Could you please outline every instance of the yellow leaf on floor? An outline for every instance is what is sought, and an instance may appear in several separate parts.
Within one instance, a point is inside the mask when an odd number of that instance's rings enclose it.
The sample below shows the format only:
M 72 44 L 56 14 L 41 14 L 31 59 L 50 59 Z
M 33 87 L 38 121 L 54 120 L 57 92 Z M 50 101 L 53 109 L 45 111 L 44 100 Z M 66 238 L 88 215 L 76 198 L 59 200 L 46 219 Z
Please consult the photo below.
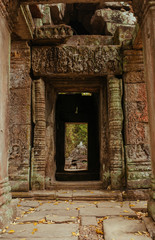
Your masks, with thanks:
M 133 207 L 135 206 L 135 204 L 131 204 L 128 206 Z
M 45 219 L 41 219 L 39 222 L 39 223 L 43 223 L 47 221 Z
M 34 222 L 33 225 L 35 226 L 39 223 L 36 222 Z
M 102 234 L 103 236 L 103 231 L 102 231 L 98 229 L 96 229 L 96 233 L 98 234 Z
M 1 232 L 4 233 L 6 232 L 6 229 L 5 229 Z
M 38 229 L 36 228 L 34 228 L 33 231 L 34 232 L 38 231 Z
M 79 236 L 79 233 L 72 232 L 72 235 L 75 236 Z
M 10 227 L 6 226 L 5 229 L 8 229 Z
M 21 207 L 20 203 L 19 205 L 18 203 L 17 207 Z
M 34 208 L 30 208 L 29 211 L 34 211 L 36 209 Z
M 125 210 L 122 212 L 128 213 L 130 211 Z
M 11 230 L 7 233 L 11 234 L 15 232 L 14 230 Z
M 67 208 L 65 209 L 69 211 L 70 209 L 71 208 Z

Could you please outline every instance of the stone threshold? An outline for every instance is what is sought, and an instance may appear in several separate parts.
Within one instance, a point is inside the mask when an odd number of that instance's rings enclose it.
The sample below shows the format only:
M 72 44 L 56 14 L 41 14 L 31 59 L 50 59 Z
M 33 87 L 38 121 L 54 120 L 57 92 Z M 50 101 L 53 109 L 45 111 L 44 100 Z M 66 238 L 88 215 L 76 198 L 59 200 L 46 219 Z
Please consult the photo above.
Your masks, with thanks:
M 133 200 L 148 200 L 149 196 L 149 191 L 144 189 L 134 190 L 123 191 L 117 190 L 97 190 L 93 189 L 89 190 L 68 190 L 62 189 L 60 190 L 41 190 L 25 192 L 12 192 L 12 197 L 15 198 L 26 198 L 40 200 L 67 200 L 88 201 L 105 201 L 112 200 L 116 201 Z

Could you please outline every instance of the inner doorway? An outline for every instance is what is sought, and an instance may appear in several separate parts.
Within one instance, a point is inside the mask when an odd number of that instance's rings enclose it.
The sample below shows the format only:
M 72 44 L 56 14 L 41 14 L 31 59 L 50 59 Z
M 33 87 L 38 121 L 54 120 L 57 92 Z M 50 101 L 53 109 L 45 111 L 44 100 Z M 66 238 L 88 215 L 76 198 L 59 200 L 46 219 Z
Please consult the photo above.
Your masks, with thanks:
M 100 165 L 99 162 L 99 93 L 59 93 L 57 97 L 56 106 L 56 180 L 61 181 L 76 181 L 95 180 L 99 180 Z M 72 143 L 67 143 L 67 131 L 72 128 L 79 129 L 83 127 L 83 133 L 87 128 L 86 134 L 83 138 L 79 139 L 74 139 L 75 145 L 71 146 Z M 81 157 L 77 156 L 75 160 L 75 153 L 81 148 Z M 71 152 L 66 148 L 73 148 Z M 82 152 L 82 149 L 86 151 Z M 67 157 L 69 158 L 67 162 Z
M 65 126 L 65 165 L 64 170 L 67 171 L 83 171 L 88 170 L 88 123 L 66 123 Z

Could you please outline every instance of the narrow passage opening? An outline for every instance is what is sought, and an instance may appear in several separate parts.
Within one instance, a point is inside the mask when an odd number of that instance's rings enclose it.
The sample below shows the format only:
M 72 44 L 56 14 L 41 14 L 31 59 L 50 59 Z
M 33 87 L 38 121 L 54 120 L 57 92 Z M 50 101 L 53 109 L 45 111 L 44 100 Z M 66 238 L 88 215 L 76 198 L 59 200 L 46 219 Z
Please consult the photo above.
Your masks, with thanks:
M 88 123 L 81 123 L 77 122 L 75 123 L 65 123 L 65 165 L 64 170 L 67 171 L 83 171 L 88 170 Z M 78 111 L 78 110 L 79 109 L 75 110 Z

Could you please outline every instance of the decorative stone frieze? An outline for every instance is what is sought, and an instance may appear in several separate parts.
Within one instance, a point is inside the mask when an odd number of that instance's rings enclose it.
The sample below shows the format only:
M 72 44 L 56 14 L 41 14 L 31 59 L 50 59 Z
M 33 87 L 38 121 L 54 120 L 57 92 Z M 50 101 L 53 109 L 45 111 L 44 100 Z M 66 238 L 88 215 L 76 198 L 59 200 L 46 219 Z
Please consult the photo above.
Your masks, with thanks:
M 45 148 L 46 146 L 46 129 L 45 108 L 45 85 L 43 80 L 39 79 L 34 81 L 34 93 L 33 100 L 34 104 L 33 108 L 35 118 L 33 120 L 35 125 L 34 128 L 34 145 L 32 158 L 31 167 L 31 184 L 32 190 L 40 189 L 39 190 L 45 189 L 45 176 L 46 156 Z
M 121 102 L 122 100 L 122 80 L 112 76 L 108 76 L 108 99 L 109 119 L 109 152 L 111 176 L 111 183 L 112 189 L 119 189 L 123 187 L 123 162 L 124 158 L 123 157 L 124 153 L 123 146 L 122 129 L 123 125 L 123 114 Z
M 121 66 L 120 47 L 116 46 L 104 46 L 94 47 L 90 48 L 86 46 L 72 46 L 65 45 L 58 47 L 33 47 L 32 52 L 32 66 L 33 72 L 35 76 L 46 76 L 46 77 L 50 76 L 67 74 L 70 75 L 98 75 L 117 74 L 121 74 Z
M 49 25 L 45 25 L 41 27 L 37 27 L 34 32 L 34 40 L 37 41 L 42 40 L 42 43 L 46 42 L 46 45 L 48 41 L 50 43 L 55 42 L 57 44 L 61 42 L 61 43 L 65 41 L 73 35 L 73 32 L 70 26 L 64 25 L 63 24 L 61 25 L 53 26 Z

